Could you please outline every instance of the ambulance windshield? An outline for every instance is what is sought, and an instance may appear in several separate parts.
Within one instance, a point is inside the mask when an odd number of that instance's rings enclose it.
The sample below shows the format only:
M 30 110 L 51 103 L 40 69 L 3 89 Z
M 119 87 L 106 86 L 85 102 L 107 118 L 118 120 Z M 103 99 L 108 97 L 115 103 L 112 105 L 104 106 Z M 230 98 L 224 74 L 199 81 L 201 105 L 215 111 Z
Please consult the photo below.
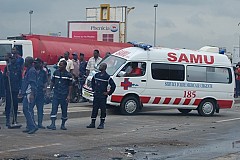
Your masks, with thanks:
M 0 44 L 0 61 L 5 61 L 5 56 L 7 53 L 11 53 L 12 45 L 10 44 Z
M 112 76 L 126 61 L 127 60 L 111 55 L 102 60 L 100 64 L 102 63 L 106 63 L 107 65 L 107 67 L 106 72 L 110 75 Z M 97 70 L 99 70 L 99 64 L 97 67 Z

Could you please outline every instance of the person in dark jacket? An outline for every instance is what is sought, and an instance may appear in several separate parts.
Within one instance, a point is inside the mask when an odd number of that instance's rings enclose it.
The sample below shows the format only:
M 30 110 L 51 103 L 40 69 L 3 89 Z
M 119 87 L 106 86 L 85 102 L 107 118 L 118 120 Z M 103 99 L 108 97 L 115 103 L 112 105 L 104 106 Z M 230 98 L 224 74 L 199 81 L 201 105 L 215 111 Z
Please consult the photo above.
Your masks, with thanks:
M 6 97 L 5 113 L 6 117 L 6 126 L 9 127 L 10 127 L 10 112 L 12 111 L 15 120 L 16 121 L 11 123 L 17 123 L 18 102 L 18 96 L 21 85 L 22 77 L 22 71 L 20 67 L 18 65 L 16 61 L 16 58 L 10 53 L 8 53 L 6 57 L 6 60 L 7 64 L 4 70 L 3 77 L 4 75 L 4 82 Z
M 22 86 L 21 93 L 23 96 L 23 112 L 25 116 L 27 125 L 26 130 L 22 131 L 29 134 L 31 134 L 35 133 L 38 129 L 34 119 L 34 113 L 33 109 L 35 104 L 35 100 L 37 91 L 37 72 L 33 65 L 34 61 L 35 60 L 31 57 L 26 57 L 25 60 L 25 66 L 27 69 L 25 73 L 24 78 L 22 82 Z
M 62 115 L 61 119 L 62 119 L 61 129 L 63 130 L 67 130 L 66 126 L 65 128 L 65 123 L 67 120 L 68 119 L 67 114 L 68 103 L 70 100 L 71 91 L 72 87 L 72 75 L 66 69 L 67 63 L 65 60 L 61 60 L 59 64 L 59 69 L 56 70 L 53 74 L 53 76 L 51 82 L 51 90 L 52 90 L 54 86 L 54 92 L 52 104 L 51 118 L 51 122 L 52 121 L 50 126 L 47 126 L 48 129 L 56 130 L 55 122 L 57 118 L 57 113 L 59 104 L 61 105 Z
M 84 84 L 86 80 L 86 71 L 87 61 L 85 61 L 84 54 L 82 53 L 80 53 L 80 59 L 79 72 L 79 76 L 80 90 L 81 98 L 82 96 L 81 102 L 85 102 L 87 101 L 82 95 L 82 89 Z
M 0 99 L 2 102 L 2 98 L 5 97 L 5 90 L 4 87 L 5 89 L 4 84 L 3 74 L 1 70 L 0 71 Z M 0 104 L 1 106 L 1 102 Z M 1 130 L 1 126 L 0 128 Z
M 107 65 L 106 63 L 102 63 L 99 67 L 100 72 L 94 75 L 91 82 L 92 84 L 92 89 L 94 93 L 93 107 L 92 111 L 91 120 L 92 118 L 91 124 L 86 127 L 89 128 L 95 128 L 95 124 L 96 118 L 98 114 L 98 110 L 101 109 L 100 124 L 97 129 L 104 129 L 104 125 L 106 114 L 106 104 L 107 96 L 112 94 L 115 90 L 116 86 L 113 80 L 106 72 Z M 108 92 L 108 85 L 110 85 L 110 89 Z
M 40 58 L 36 58 L 34 61 L 34 66 L 37 72 L 37 90 L 36 95 L 35 104 L 37 108 L 38 122 L 38 128 L 42 129 L 46 129 L 45 128 L 42 124 L 43 118 L 44 98 L 47 86 L 47 74 L 43 69 L 43 62 Z

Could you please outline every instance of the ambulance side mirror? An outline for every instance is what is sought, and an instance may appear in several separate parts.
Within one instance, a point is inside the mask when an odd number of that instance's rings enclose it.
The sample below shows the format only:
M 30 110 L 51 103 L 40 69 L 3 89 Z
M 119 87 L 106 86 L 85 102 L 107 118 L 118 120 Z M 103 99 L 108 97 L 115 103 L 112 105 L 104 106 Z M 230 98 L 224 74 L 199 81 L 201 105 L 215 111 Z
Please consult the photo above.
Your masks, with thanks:
M 124 71 L 120 71 L 118 74 L 119 77 L 124 77 L 126 74 L 126 72 Z

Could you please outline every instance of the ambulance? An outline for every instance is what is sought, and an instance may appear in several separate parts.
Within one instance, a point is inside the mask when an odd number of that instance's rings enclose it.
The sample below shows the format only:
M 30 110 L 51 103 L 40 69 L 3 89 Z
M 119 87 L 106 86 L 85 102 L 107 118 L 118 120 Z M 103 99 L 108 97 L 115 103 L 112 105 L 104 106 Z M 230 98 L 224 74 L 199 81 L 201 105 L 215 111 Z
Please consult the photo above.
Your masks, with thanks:
M 155 106 L 153 107 L 175 108 L 183 114 L 187 114 L 193 110 L 197 110 L 199 115 L 204 116 L 211 116 L 215 113 L 219 113 L 219 109 L 224 109 L 231 108 L 234 103 L 234 93 L 235 81 L 233 69 L 230 61 L 227 56 L 223 54 L 219 54 L 219 48 L 208 46 L 204 47 L 199 50 L 173 49 L 158 47 L 153 47 L 150 45 L 140 43 L 138 44 L 134 44 L 134 47 L 125 48 L 116 52 L 102 60 L 100 63 L 107 63 L 107 72 L 113 79 L 116 84 L 116 89 L 114 93 L 107 98 L 107 104 L 119 107 L 122 114 L 127 115 L 133 115 L 140 111 L 142 107 Z M 88 100 L 93 101 L 93 93 L 91 87 L 91 81 L 92 77 L 98 70 L 99 64 L 95 70 L 89 75 L 83 88 L 83 96 Z

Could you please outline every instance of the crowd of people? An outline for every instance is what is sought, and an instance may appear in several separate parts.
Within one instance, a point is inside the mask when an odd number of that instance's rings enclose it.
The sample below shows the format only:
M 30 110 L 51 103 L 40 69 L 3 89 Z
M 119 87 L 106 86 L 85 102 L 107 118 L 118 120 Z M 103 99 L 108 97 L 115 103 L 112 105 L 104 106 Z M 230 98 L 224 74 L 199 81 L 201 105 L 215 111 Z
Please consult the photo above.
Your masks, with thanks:
M 5 96 L 6 102 L 5 107 L 6 123 L 6 127 L 11 128 L 11 124 L 17 124 L 18 102 L 19 97 L 23 97 L 23 112 L 26 119 L 26 129 L 22 132 L 30 134 L 34 134 L 39 129 L 44 129 L 47 127 L 43 126 L 44 106 L 44 99 L 49 82 L 50 84 L 50 90 L 53 90 L 52 108 L 50 116 L 51 124 L 46 129 L 56 130 L 55 122 L 57 117 L 58 108 L 60 104 L 62 114 L 61 119 L 62 121 L 60 129 L 67 130 L 65 124 L 68 118 L 67 112 L 68 104 L 73 96 L 71 90 L 78 89 L 73 86 L 74 82 L 79 84 L 80 88 L 80 96 L 82 96 L 82 88 L 88 75 L 102 59 L 98 50 L 94 50 L 93 55 L 88 62 L 84 59 L 84 54 L 80 53 L 78 58 L 78 53 L 74 52 L 72 55 L 73 59 L 70 59 L 70 52 L 65 52 L 63 57 L 59 58 L 56 69 L 51 78 L 51 71 L 47 68 L 47 64 L 39 58 L 27 57 L 24 60 L 15 47 L 13 48 L 11 53 L 7 54 L 5 59 L 7 63 L 3 73 L 0 71 L 0 99 Z M 92 83 L 94 94 L 92 117 L 92 123 L 86 128 L 95 128 L 95 123 L 98 111 L 98 109 L 101 109 L 101 122 L 97 129 L 103 129 L 106 115 L 106 102 L 107 96 L 112 94 L 116 87 L 114 82 L 106 72 L 107 64 L 103 63 L 99 68 L 100 72 L 93 77 Z M 37 124 L 34 118 L 34 109 L 35 105 L 37 110 Z M 107 88 L 109 84 L 111 87 L 108 92 Z M 11 114 L 13 115 L 13 121 L 10 120 Z M 83 97 L 81 101 L 86 101 Z

